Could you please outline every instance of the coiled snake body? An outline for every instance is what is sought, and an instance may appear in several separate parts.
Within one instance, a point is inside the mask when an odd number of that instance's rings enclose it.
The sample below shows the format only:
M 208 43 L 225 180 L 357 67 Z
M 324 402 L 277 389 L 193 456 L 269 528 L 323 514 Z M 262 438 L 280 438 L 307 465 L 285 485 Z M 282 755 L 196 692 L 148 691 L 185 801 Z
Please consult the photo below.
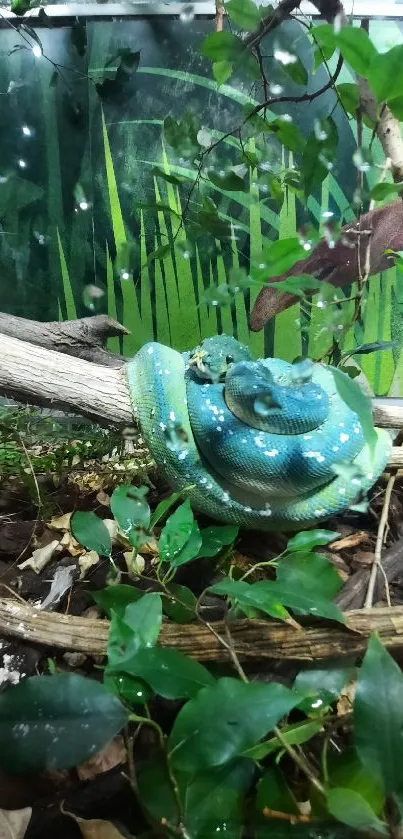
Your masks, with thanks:
M 193 353 L 181 353 L 157 343 L 146 344 L 126 366 L 133 408 L 153 457 L 174 490 L 185 491 L 194 508 L 216 519 L 260 530 L 295 530 L 321 521 L 350 507 L 372 486 L 386 464 L 392 441 L 387 431 L 377 430 L 377 445 L 372 453 L 366 444 L 358 417 L 338 395 L 331 370 L 326 366 L 305 362 L 295 365 L 276 359 L 254 361 L 248 348 L 223 335 L 205 340 Z

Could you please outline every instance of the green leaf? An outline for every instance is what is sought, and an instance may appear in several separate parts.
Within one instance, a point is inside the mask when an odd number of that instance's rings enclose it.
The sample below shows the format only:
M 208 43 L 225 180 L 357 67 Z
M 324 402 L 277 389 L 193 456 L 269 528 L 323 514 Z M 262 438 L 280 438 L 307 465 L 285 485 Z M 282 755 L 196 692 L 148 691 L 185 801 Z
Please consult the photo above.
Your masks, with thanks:
M 274 242 L 266 247 L 263 252 L 259 261 L 259 269 L 252 269 L 251 274 L 252 278 L 258 281 L 264 281 L 269 278 L 275 276 L 280 275 L 291 269 L 296 262 L 306 257 L 306 253 L 298 238 L 292 237 Z M 262 269 L 260 265 L 264 266 Z
M 148 487 L 142 487 L 138 488 L 132 485 L 120 485 L 113 491 L 110 502 L 111 510 L 118 524 L 121 531 L 126 535 L 130 534 L 132 530 L 139 528 L 143 530 L 147 530 L 150 523 L 150 509 L 145 497 L 148 492 Z
M 363 764 L 383 780 L 386 793 L 401 796 L 403 792 L 403 763 L 402 759 L 403 741 L 403 676 L 398 666 L 384 648 L 376 635 L 372 635 L 362 664 L 359 670 L 353 713 L 356 749 Z
M 336 819 L 345 824 L 358 830 L 374 830 L 378 833 L 385 836 L 389 836 L 389 831 L 386 824 L 380 821 L 366 800 L 358 793 L 350 789 L 342 788 L 336 788 L 328 791 L 326 801 L 329 812 Z
M 159 543 L 159 552 L 160 560 L 168 562 L 171 566 L 175 568 L 193 559 L 198 555 L 202 542 L 202 538 L 197 524 L 194 519 L 189 500 L 186 500 L 168 519 L 166 524 L 161 533 Z
M 172 568 L 177 568 L 199 557 L 200 555 L 200 550 L 202 543 L 202 536 L 196 521 L 194 521 L 189 539 L 181 550 L 169 561 Z
M 294 682 L 294 688 L 306 696 L 303 701 L 297 706 L 306 713 L 310 715 L 314 712 L 322 713 L 325 707 L 338 698 L 343 688 L 350 680 L 354 672 L 352 668 L 342 668 L 338 667 L 326 668 L 318 668 L 320 667 L 300 671 Z
M 309 740 L 323 729 L 323 721 L 304 721 L 304 722 L 282 727 L 282 735 L 288 745 L 301 745 Z M 268 740 L 255 746 L 247 750 L 243 754 L 244 756 L 257 761 L 262 760 L 270 754 L 283 749 L 283 745 L 278 738 L 274 736 Z
M 225 9 L 231 21 L 239 28 L 248 31 L 253 31 L 259 26 L 261 18 L 261 14 L 260 10 L 252 0 L 229 0 L 231 1 L 225 4 Z
M 209 170 L 208 177 L 213 184 L 221 189 L 229 191 L 235 191 L 248 192 L 248 186 L 243 178 L 239 177 L 234 171 L 229 170 L 223 173 Z
M 232 601 L 236 601 L 245 612 L 247 616 L 251 616 L 250 609 L 257 610 L 274 618 L 285 621 L 289 619 L 289 615 L 287 611 L 283 606 L 279 597 L 276 597 L 276 592 L 272 591 L 255 591 L 256 584 L 251 584 L 226 578 L 218 583 L 209 587 L 209 590 L 216 594 L 229 597 Z
M 135 602 L 143 597 L 143 592 L 133 586 L 121 584 L 115 584 L 96 592 L 92 592 L 92 597 L 100 608 L 110 617 L 113 610 L 119 617 L 123 617 L 126 607 L 131 603 Z
M 165 244 L 157 248 L 149 254 L 147 258 L 147 262 L 150 263 L 158 259 L 163 260 L 171 251 L 171 244 Z
M 245 759 L 239 758 L 222 767 L 211 768 L 206 772 L 191 776 L 180 774 L 178 780 L 179 792 L 184 805 L 184 823 L 189 835 L 194 839 L 206 839 L 223 833 L 227 839 L 241 839 L 245 817 L 246 801 L 246 796 L 251 786 L 255 770 L 252 762 Z
M 333 753 L 329 755 L 328 766 L 329 782 L 330 786 L 342 786 L 353 790 L 361 795 L 371 806 L 375 813 L 378 815 L 382 812 L 384 804 L 384 792 L 382 784 L 380 780 L 369 767 L 365 767 L 360 760 L 354 747 L 347 747 L 340 753 Z
M 186 158 L 193 158 L 199 153 L 200 147 L 197 137 L 200 127 L 200 121 L 197 115 L 191 112 L 187 112 L 179 122 L 169 115 L 165 120 L 163 126 L 164 138 L 169 145 L 176 150 L 177 153 Z
M 203 529 L 201 532 L 202 543 L 199 552 L 199 557 L 214 557 L 221 551 L 223 547 L 233 544 L 238 535 L 239 527 L 235 525 L 226 525 L 222 526 L 211 526 Z
M 164 597 L 163 602 L 163 609 L 165 614 L 173 621 L 179 624 L 186 624 L 192 621 L 196 618 L 196 611 L 197 599 L 193 593 L 188 587 L 174 583 L 170 583 L 167 587 L 167 591 L 172 597 Z
M 226 61 L 230 62 L 238 60 L 240 56 L 246 52 L 245 47 L 241 38 L 226 31 L 214 32 L 210 34 L 203 40 L 200 51 L 203 56 L 216 62 L 221 61 Z
M 343 26 L 340 31 L 336 36 L 336 43 L 343 57 L 350 65 L 356 73 L 367 78 L 369 69 L 373 67 L 374 59 L 378 57 L 377 51 L 368 34 L 363 28 L 352 26 Z M 375 93 L 377 91 L 373 88 Z
M 152 531 L 156 525 L 165 515 L 172 506 L 178 501 L 182 494 L 181 492 L 172 492 L 167 498 L 160 501 L 156 508 L 152 514 L 150 522 L 149 529 Z
M 352 411 L 356 412 L 363 430 L 364 437 L 370 449 L 374 450 L 378 438 L 373 423 L 371 401 L 368 396 L 364 393 L 359 384 L 337 368 L 329 366 L 329 369 L 333 375 L 337 391 L 340 397 Z
M 161 167 L 155 166 L 151 168 L 151 173 L 156 176 L 161 178 L 167 182 L 178 186 L 182 185 L 184 181 L 184 178 L 178 176 L 171 173 L 165 172 Z
M 299 815 L 300 811 L 283 774 L 277 767 L 271 767 L 263 776 L 257 784 L 256 808 L 261 814 L 267 808 L 274 811 L 295 815 Z M 265 819 L 266 830 L 268 831 L 270 822 Z
M 354 116 L 359 106 L 360 98 L 358 85 L 353 83 L 342 83 L 336 86 L 336 91 L 346 112 Z
M 178 507 L 175 511 L 168 519 L 161 533 L 159 543 L 159 551 L 161 560 L 166 561 L 171 561 L 178 552 L 184 547 L 190 536 L 194 522 L 194 516 L 190 505 L 190 501 L 186 500 L 183 504 Z
M 302 152 L 306 144 L 306 140 L 301 133 L 297 125 L 279 117 L 268 124 L 269 130 L 274 133 L 281 144 L 291 151 L 298 153 Z
M 122 617 L 112 612 L 107 647 L 107 657 L 108 661 L 106 673 L 126 672 L 126 666 L 131 660 L 138 650 L 141 642 L 139 637 L 124 621 Z
M 303 531 L 296 534 L 288 540 L 287 547 L 287 552 L 302 551 L 309 551 L 313 548 L 326 545 L 340 537 L 340 533 L 323 529 L 315 529 L 317 530 Z
M 288 554 L 278 562 L 276 577 L 276 583 L 298 590 L 303 589 L 314 596 L 318 595 L 323 598 L 334 598 L 342 587 L 343 583 L 334 565 L 326 558 L 318 554 L 307 552 L 298 551 L 292 554 Z
M 106 688 L 132 707 L 136 705 L 143 705 L 149 702 L 152 697 L 152 692 L 148 685 L 140 679 L 136 679 L 125 673 L 110 673 L 106 670 L 104 674 L 104 684 Z
M 331 59 L 334 53 L 335 49 L 335 44 L 331 46 L 327 46 L 317 47 L 314 52 L 314 73 L 322 63 Z
M 0 695 L 0 765 L 2 769 L 11 772 L 25 772 L 50 771 L 72 767 L 98 752 L 127 722 L 128 714 L 117 698 L 107 691 L 102 684 L 75 674 L 59 674 L 54 676 L 36 676 L 25 679 L 19 684 L 5 689 Z
M 308 74 L 306 69 L 301 59 L 295 55 L 296 61 L 288 64 L 282 65 L 282 69 L 285 74 L 296 84 L 306 86 L 308 82 Z
M 173 766 L 187 772 L 197 772 L 210 767 L 224 765 L 266 735 L 300 700 L 300 696 L 279 684 L 243 683 L 233 678 L 222 678 L 212 686 L 200 690 L 197 696 L 183 707 L 176 718 L 168 742 L 171 762 Z
M 325 285 L 324 280 L 321 281 L 316 277 L 309 275 L 300 275 L 296 276 L 289 276 L 284 280 L 276 282 L 275 286 L 270 286 L 279 292 L 283 292 L 286 291 L 301 298 L 305 297 L 306 293 L 314 292 L 322 289 Z
M 396 98 L 402 98 L 403 82 L 403 45 L 397 45 L 385 53 L 380 54 L 376 54 L 371 63 L 367 77 L 371 88 L 379 102 L 388 102 Z
M 23 16 L 30 8 L 31 3 L 30 0 L 12 0 L 11 7 L 11 11 L 15 14 L 19 16 Z
M 372 189 L 370 194 L 372 199 L 379 201 L 383 200 L 391 195 L 393 195 L 398 192 L 399 194 L 403 189 L 403 183 L 377 183 Z
M 123 621 L 137 636 L 140 645 L 148 648 L 154 645 L 157 641 L 160 632 L 162 621 L 162 602 L 160 594 L 154 592 L 145 594 L 136 602 L 127 605 L 123 617 Z
M 343 360 L 349 357 L 353 356 L 357 354 L 369 354 L 373 352 L 381 351 L 385 351 L 395 349 L 398 345 L 398 341 L 377 341 L 358 346 L 342 355 Z
M 226 82 L 231 76 L 233 72 L 233 64 L 225 60 L 213 62 L 212 69 L 214 77 L 218 85 L 220 86 Z
M 182 699 L 195 697 L 200 689 L 215 682 L 214 678 L 204 666 L 174 649 L 157 647 L 141 647 L 129 658 L 124 662 L 124 666 L 108 668 L 109 673 L 116 669 L 143 680 L 151 687 L 154 692 L 167 699 Z
M 315 42 L 319 44 L 322 47 L 327 47 L 328 49 L 335 48 L 336 38 L 336 34 L 334 26 L 328 23 L 312 27 L 310 32 Z
M 171 824 L 176 824 L 179 820 L 178 803 L 169 774 L 165 755 L 160 752 L 156 752 L 143 761 L 138 761 L 136 767 L 136 778 L 141 804 L 151 816 L 156 823 L 161 823 L 164 818 Z
M 71 518 L 70 526 L 72 534 L 76 540 L 88 550 L 93 550 L 102 556 L 111 556 L 112 544 L 110 534 L 102 520 L 92 511 L 76 511 Z

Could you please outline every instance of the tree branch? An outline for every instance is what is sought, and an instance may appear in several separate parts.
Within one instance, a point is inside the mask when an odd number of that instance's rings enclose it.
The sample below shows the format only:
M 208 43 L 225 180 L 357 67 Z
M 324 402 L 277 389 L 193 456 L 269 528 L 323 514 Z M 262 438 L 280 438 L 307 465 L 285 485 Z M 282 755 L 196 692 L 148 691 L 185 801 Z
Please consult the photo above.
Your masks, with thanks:
M 118 337 L 129 334 L 129 330 L 119 323 L 106 315 L 102 315 L 61 322 L 39 322 L 7 314 L 0 313 L 0 334 L 65 354 L 84 359 L 95 363 L 118 368 L 124 363 L 124 358 L 103 348 L 106 339 L 110 337 Z

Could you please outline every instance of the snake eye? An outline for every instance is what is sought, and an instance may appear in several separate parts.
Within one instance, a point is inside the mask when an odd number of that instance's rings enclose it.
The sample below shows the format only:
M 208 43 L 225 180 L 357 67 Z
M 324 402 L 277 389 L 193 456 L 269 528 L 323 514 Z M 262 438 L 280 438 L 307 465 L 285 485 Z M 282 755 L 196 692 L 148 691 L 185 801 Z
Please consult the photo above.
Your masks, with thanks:
M 233 363 L 234 361 L 234 360 L 233 356 L 229 355 L 227 355 L 226 358 L 226 363 L 229 364 Z

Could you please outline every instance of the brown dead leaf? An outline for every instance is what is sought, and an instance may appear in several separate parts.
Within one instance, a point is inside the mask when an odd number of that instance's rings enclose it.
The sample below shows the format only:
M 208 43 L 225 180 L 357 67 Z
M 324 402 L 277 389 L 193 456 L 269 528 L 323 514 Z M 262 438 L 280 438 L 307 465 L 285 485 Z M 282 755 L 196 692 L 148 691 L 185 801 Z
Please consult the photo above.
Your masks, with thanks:
M 72 512 L 70 512 L 60 516 L 53 517 L 48 524 L 48 527 L 55 530 L 64 531 L 68 531 L 70 528 L 70 523 Z
M 22 809 L 9 811 L 9 810 L 0 809 L 0 839 L 23 839 L 32 815 L 32 807 L 27 807 Z
M 18 565 L 19 569 L 31 568 L 35 573 L 39 574 L 52 559 L 54 554 L 60 543 L 59 540 L 53 540 L 52 542 L 33 551 L 32 556 Z
M 127 756 L 123 738 L 117 735 L 111 742 L 90 759 L 77 766 L 77 774 L 81 780 L 87 780 L 91 779 L 95 776 L 106 772 L 117 766 L 126 762 Z
M 98 553 L 92 550 L 82 553 L 78 560 L 78 562 L 80 569 L 80 574 L 79 579 L 82 580 L 84 579 L 89 569 L 98 563 L 100 558 Z
M 83 551 L 82 547 L 70 532 L 71 531 L 66 530 L 59 544 L 66 549 L 73 557 L 79 556 Z
M 141 554 L 137 554 L 133 559 L 133 550 L 131 551 L 124 551 L 123 554 L 126 564 L 128 573 L 131 578 L 136 578 L 144 572 L 145 566 L 145 562 L 144 558 Z
M 141 548 L 143 554 L 150 555 L 154 557 L 158 556 L 159 554 L 158 541 L 153 537 L 149 537 L 146 543 L 142 543 Z
M 338 551 L 349 548 L 357 546 L 369 541 L 369 534 L 364 531 L 357 531 L 359 532 L 352 533 L 339 540 L 332 542 L 331 547 L 332 551 Z
M 96 500 L 102 505 L 108 507 L 110 506 L 110 496 L 102 489 L 101 489 L 96 496 Z
M 337 708 L 337 716 L 343 716 L 352 712 L 355 697 L 356 689 L 357 684 L 355 680 L 348 683 L 343 689 L 339 697 L 336 708 Z
M 123 835 L 115 826 L 112 822 L 100 819 L 94 819 L 86 820 L 76 816 L 72 813 L 61 808 L 63 813 L 71 817 L 77 824 L 84 839 L 123 839 Z

